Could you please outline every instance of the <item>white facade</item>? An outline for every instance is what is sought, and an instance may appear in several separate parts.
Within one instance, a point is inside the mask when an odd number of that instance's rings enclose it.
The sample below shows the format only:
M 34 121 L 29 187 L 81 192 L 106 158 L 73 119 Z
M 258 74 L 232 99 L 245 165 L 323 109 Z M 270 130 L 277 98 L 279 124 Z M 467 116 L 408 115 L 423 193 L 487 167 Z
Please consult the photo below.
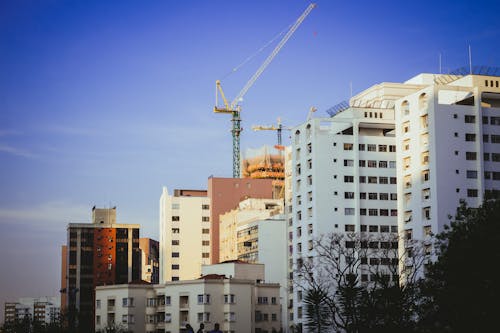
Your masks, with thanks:
M 196 280 L 178 281 L 155 285 L 127 285 L 101 286 L 96 288 L 96 330 L 111 326 L 113 322 L 119 327 L 139 332 L 186 332 L 186 324 L 190 324 L 196 331 L 202 322 L 206 331 L 212 329 L 215 323 L 219 323 L 221 331 L 232 332 L 279 331 L 281 326 L 280 314 L 279 285 L 257 282 L 264 279 L 264 265 L 232 263 L 204 266 L 204 277 Z M 214 271 L 220 272 L 218 274 L 210 273 Z
M 19 298 L 17 302 L 5 303 L 5 322 L 17 320 L 23 320 L 26 316 L 38 322 L 47 324 L 58 321 L 60 317 L 60 297 L 53 297 L 45 296 L 43 297 L 25 297 Z
M 395 111 L 398 155 L 397 162 L 398 179 L 401 179 L 398 186 L 398 208 L 401 213 L 398 219 L 399 228 L 404 231 L 407 239 L 425 240 L 429 235 L 440 233 L 449 222 L 449 216 L 454 216 L 461 199 L 465 200 L 470 207 L 477 207 L 483 201 L 485 192 L 491 192 L 497 195 L 500 188 L 500 98 L 499 77 L 478 75 L 456 76 L 429 74 L 422 74 L 408 81 L 404 85 L 417 85 L 412 92 L 395 102 Z M 428 254 L 432 253 L 432 249 L 428 248 Z
M 132 284 L 123 284 L 119 285 L 113 285 L 96 287 L 95 320 L 95 330 L 104 330 L 107 328 L 116 327 L 121 328 L 127 331 L 140 332 L 144 332 L 145 324 L 146 296 L 147 297 L 145 290 L 152 288 L 152 285 Z
M 313 261 L 315 256 L 314 241 L 329 233 L 345 234 L 360 233 L 369 238 L 389 239 L 397 236 L 397 205 L 396 138 L 394 114 L 394 102 L 412 91 L 413 85 L 403 86 L 399 84 L 383 83 L 372 87 L 353 97 L 349 105 L 340 109 L 330 118 L 312 118 L 292 130 L 292 156 L 291 171 L 292 197 L 287 201 L 289 217 L 289 274 L 295 283 L 300 282 L 292 274 L 298 262 L 305 260 Z M 301 326 L 305 317 L 305 309 L 302 304 L 302 291 L 289 283 L 289 289 L 292 295 L 289 299 L 290 320 L 296 326 Z M 361 258 L 360 281 L 368 283 L 372 278 L 369 271 L 370 258 Z M 388 277 L 396 282 L 399 277 L 395 274 Z
M 195 279 L 199 277 L 201 272 L 201 265 L 210 264 L 210 217 L 209 200 L 205 191 L 175 190 L 173 195 L 169 194 L 165 186 L 160 199 L 160 283 L 171 281 Z

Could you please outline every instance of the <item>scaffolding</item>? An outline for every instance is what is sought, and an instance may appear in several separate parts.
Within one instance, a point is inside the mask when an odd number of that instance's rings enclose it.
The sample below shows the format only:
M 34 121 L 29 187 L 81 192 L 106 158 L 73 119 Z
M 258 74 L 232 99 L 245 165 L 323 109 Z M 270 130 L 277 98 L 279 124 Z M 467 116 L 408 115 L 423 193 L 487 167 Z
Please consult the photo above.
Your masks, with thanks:
M 242 178 L 263 179 L 273 179 L 273 186 L 276 198 L 280 196 L 281 191 L 284 185 L 285 172 L 284 171 L 284 157 L 280 150 L 273 147 L 263 146 L 264 147 L 254 149 L 252 148 L 247 149 L 244 154 L 241 166 Z

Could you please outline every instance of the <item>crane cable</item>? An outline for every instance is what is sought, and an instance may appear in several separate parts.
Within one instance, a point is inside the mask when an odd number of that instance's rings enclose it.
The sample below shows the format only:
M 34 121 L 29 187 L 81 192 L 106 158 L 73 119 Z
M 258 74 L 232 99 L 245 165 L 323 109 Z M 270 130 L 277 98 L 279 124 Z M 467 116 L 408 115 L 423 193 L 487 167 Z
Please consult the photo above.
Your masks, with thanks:
M 276 35 L 270 40 L 266 43 L 260 48 L 252 54 L 245 59 L 245 60 L 235 67 L 233 69 L 223 76 L 221 80 L 226 78 L 232 74 L 238 71 L 238 70 L 249 62 L 268 47 L 279 38 L 284 34 L 291 28 L 293 24 L 290 24 L 284 29 Z

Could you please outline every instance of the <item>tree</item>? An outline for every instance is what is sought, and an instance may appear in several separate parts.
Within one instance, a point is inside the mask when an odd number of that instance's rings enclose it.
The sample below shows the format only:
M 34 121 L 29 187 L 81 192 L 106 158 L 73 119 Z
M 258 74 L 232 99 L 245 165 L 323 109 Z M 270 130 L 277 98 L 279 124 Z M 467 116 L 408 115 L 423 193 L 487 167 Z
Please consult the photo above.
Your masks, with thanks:
M 494 273 L 496 265 L 500 260 L 500 233 L 499 229 L 500 215 L 500 200 L 487 199 L 479 208 L 469 208 L 463 201 L 458 209 L 454 219 L 437 238 L 438 260 L 429 266 L 426 276 L 422 297 L 422 309 L 420 325 L 423 331 L 432 332 L 456 332 L 460 331 L 475 332 L 486 332 L 497 326 L 497 311 L 500 298 L 500 282 L 498 276 Z
M 397 234 L 372 234 L 364 233 L 336 233 L 326 234 L 314 241 L 313 245 L 315 256 L 301 259 L 297 261 L 296 286 L 305 290 L 305 309 L 306 327 L 311 331 L 320 332 L 372 332 L 381 331 L 388 332 L 392 329 L 410 331 L 415 324 L 415 306 L 417 295 L 416 280 L 418 271 L 424 262 L 423 247 L 420 242 L 409 240 L 400 241 Z M 406 283 L 399 283 L 400 272 L 404 276 Z M 400 243 L 402 248 L 398 249 Z

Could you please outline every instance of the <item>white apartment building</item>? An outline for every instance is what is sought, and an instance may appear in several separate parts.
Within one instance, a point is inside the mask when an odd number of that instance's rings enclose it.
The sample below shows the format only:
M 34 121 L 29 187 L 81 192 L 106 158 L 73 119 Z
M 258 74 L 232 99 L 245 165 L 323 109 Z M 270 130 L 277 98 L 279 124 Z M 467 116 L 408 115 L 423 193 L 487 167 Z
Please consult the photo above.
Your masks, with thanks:
M 19 298 L 17 302 L 9 302 L 5 303 L 4 314 L 4 321 L 9 322 L 18 320 L 21 321 L 27 317 L 39 323 L 50 324 L 48 323 L 58 322 L 60 318 L 60 297 L 51 297 L 45 296 L 43 297 L 25 297 Z
M 212 329 L 215 323 L 219 323 L 222 332 L 268 332 L 279 331 L 281 327 L 280 312 L 279 284 L 264 283 L 264 266 L 234 262 L 203 267 L 203 276 L 195 280 L 177 281 L 154 285 L 145 284 L 139 285 L 127 285 L 101 286 L 96 288 L 96 330 L 116 326 L 136 332 L 186 332 L 186 324 L 190 324 L 196 330 L 202 322 L 206 331 Z
M 211 228 L 209 199 L 205 190 L 174 190 L 174 194 L 170 195 L 164 186 L 160 201 L 160 283 L 181 280 L 191 280 L 200 277 L 201 271 L 201 265 L 210 264 L 210 232 Z
M 315 260 L 314 240 L 324 234 L 362 232 L 372 235 L 381 233 L 387 235 L 397 231 L 396 147 L 394 128 L 394 111 L 387 107 L 385 99 L 394 99 L 393 95 L 402 93 L 390 86 L 373 87 L 372 96 L 359 96 L 371 103 L 361 107 L 351 107 L 340 111 L 333 118 L 313 118 L 292 130 L 292 180 L 293 194 L 291 214 L 292 220 L 292 229 L 289 234 L 290 243 L 289 254 L 295 266 L 299 260 Z M 292 287 L 293 322 L 300 326 L 306 316 L 302 303 L 302 290 Z M 369 281 L 369 274 L 362 274 L 361 281 Z
M 398 186 L 398 209 L 401 213 L 398 218 L 398 225 L 408 239 L 425 240 L 428 236 L 442 232 L 445 225 L 449 223 L 449 216 L 454 216 L 461 199 L 465 200 L 470 207 L 477 207 L 483 200 L 486 192 L 498 196 L 500 187 L 500 76 L 470 75 L 460 76 L 452 75 L 420 74 L 401 85 L 412 87 L 412 91 L 395 102 L 395 110 L 397 145 L 397 173 L 399 181 Z M 430 243 L 424 250 L 432 255 L 432 249 Z
M 283 210 L 283 199 L 257 199 L 251 198 L 241 201 L 237 208 L 221 215 L 220 236 L 220 260 L 240 260 L 246 262 L 264 264 L 265 270 L 266 282 L 280 283 L 280 297 L 285 301 L 288 295 L 287 290 L 288 275 L 287 268 L 287 226 Z M 287 327 L 288 318 L 286 309 L 283 309 L 280 313 L 284 327 Z

